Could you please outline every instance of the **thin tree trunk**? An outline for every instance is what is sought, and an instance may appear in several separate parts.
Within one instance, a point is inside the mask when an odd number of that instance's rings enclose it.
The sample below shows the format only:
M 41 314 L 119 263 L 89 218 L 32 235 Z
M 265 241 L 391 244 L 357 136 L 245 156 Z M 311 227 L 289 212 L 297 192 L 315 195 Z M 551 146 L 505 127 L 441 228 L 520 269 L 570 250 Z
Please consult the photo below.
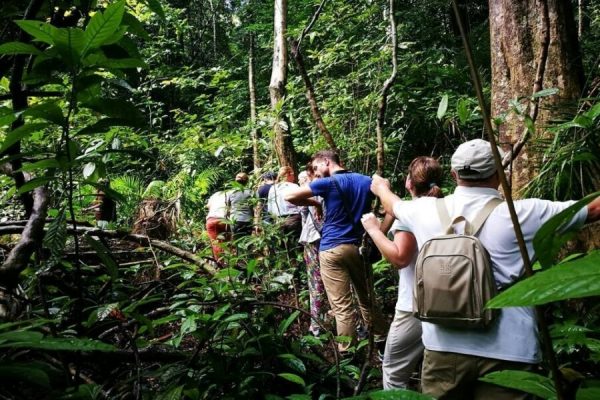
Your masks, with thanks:
M 378 107 L 378 112 L 376 122 L 376 126 L 377 148 L 376 152 L 377 166 L 377 173 L 382 176 L 384 172 L 384 140 L 383 125 L 384 125 L 388 93 L 397 75 L 397 35 L 395 17 L 395 7 L 394 0 L 389 0 L 389 15 L 390 31 L 392 51 L 392 73 L 384 83 Z
M 310 30 L 317 20 L 327 0 L 323 0 L 313 16 L 310 22 L 302 32 L 298 40 L 292 43 L 292 54 L 304 83 L 306 88 L 306 98 L 307 98 L 313 119 L 317 127 L 325 139 L 331 150 L 338 151 L 337 147 L 333 138 L 326 126 L 323 120 L 316 97 L 314 87 L 306 70 L 303 57 L 301 51 L 301 47 L 303 39 Z
M 257 127 L 256 94 L 254 63 L 254 36 L 250 34 L 249 43 L 248 77 L 250 104 L 250 112 L 251 132 L 253 152 L 253 162 L 254 170 L 257 172 L 261 165 L 259 155 L 259 135 Z
M 297 173 L 296 156 L 292 141 L 290 124 L 285 115 L 284 111 L 285 87 L 287 79 L 287 55 L 286 40 L 287 18 L 287 0 L 274 0 L 274 44 L 272 73 L 269 88 L 272 109 L 275 115 L 274 132 L 274 143 L 279 162 L 281 166 L 290 166 Z
M 584 16 L 584 0 L 578 0 L 578 38 L 580 41 L 583 34 Z

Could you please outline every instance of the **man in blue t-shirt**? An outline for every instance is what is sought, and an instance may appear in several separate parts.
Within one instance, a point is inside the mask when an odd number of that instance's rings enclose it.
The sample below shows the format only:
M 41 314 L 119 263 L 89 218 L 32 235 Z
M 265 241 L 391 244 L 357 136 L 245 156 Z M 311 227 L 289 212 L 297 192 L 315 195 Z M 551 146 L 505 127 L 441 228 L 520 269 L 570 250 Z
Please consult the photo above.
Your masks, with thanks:
M 319 251 L 321 274 L 331 308 L 335 316 L 338 335 L 352 338 L 351 343 L 339 343 L 339 350 L 345 352 L 352 345 L 356 336 L 356 317 L 352 300 L 351 285 L 354 289 L 361 314 L 366 323 L 372 326 L 374 335 L 386 335 L 387 325 L 374 298 L 369 301 L 370 281 L 367 271 L 370 266 L 365 263 L 359 252 L 359 247 L 364 230 L 360 221 L 362 215 L 370 211 L 370 204 L 374 197 L 370 191 L 371 177 L 345 170 L 340 164 L 339 156 L 334 151 L 326 150 L 314 154 L 312 161 L 312 167 L 317 178 L 307 186 L 301 187 L 288 194 L 285 199 L 293 204 L 321 206 L 313 197 L 318 196 L 323 197 L 323 204 L 326 211 Z

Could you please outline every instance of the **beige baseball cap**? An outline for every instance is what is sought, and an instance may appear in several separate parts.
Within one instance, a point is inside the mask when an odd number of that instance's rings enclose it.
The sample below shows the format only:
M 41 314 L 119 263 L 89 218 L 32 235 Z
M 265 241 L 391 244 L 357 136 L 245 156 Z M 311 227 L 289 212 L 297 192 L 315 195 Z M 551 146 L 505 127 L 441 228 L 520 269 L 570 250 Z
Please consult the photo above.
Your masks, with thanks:
M 451 168 L 457 172 L 459 178 L 465 180 L 480 180 L 485 179 L 493 175 L 496 171 L 496 167 L 493 156 L 490 143 L 481 139 L 475 139 L 464 143 L 459 146 L 454 153 L 451 159 Z M 498 147 L 501 159 L 504 155 L 503 151 Z

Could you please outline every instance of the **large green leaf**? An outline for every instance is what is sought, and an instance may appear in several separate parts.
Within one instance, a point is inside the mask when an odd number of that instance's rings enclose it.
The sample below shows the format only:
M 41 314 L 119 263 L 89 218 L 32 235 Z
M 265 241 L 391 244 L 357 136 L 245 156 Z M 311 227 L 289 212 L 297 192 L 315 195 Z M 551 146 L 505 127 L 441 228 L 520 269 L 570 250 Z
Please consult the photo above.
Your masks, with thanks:
M 41 51 L 34 46 L 33 45 L 20 42 L 8 42 L 0 45 L 0 54 L 7 55 L 28 54 L 32 54 L 36 55 L 41 54 Z
M 441 120 L 446 113 L 447 111 L 449 98 L 448 95 L 444 95 L 441 100 L 438 106 L 437 114 L 437 118 Z
M 497 308 L 515 306 L 531 306 L 566 299 L 587 297 L 600 295 L 600 249 L 583 257 L 557 265 L 551 268 L 537 273 L 533 276 L 518 283 L 504 291 L 487 303 L 487 308 Z
M 299 376 L 295 374 L 287 373 L 279 373 L 278 376 L 291 382 L 296 383 L 302 386 L 306 386 L 306 384 L 304 380 Z
M 24 363 L 17 363 L 3 362 L 0 366 L 0 381 L 8 381 L 25 382 L 46 388 L 50 388 L 50 379 L 44 370 L 32 366 Z
M 83 103 L 83 106 L 109 117 L 119 119 L 123 121 L 128 121 L 130 126 L 136 126 L 140 127 L 144 125 L 144 119 L 143 115 L 136 106 L 126 100 L 122 100 L 102 98 L 99 98 Z
M 46 123 L 29 123 L 9 132 L 8 133 L 4 141 L 0 147 L 0 154 L 6 150 L 13 145 L 19 141 L 24 139 L 30 136 L 35 132 L 41 131 L 49 125 Z
M 564 243 L 573 237 L 573 230 L 564 231 L 564 226 L 570 222 L 580 209 L 588 204 L 600 194 L 600 191 L 587 196 L 548 220 L 537 232 L 533 240 L 534 249 L 542 267 L 547 268 L 554 264 L 557 255 Z
M 62 113 L 61 109 L 55 101 L 49 101 L 35 105 L 23 112 L 23 115 L 32 117 L 41 118 L 54 123 L 62 127 L 65 123 L 65 119 Z
M 54 31 L 53 34 L 55 45 L 61 52 L 73 58 L 73 61 L 77 61 L 81 57 L 85 42 L 85 36 L 83 31 L 78 28 L 59 28 Z
M 480 379 L 481 381 L 519 390 L 530 393 L 547 400 L 556 399 L 556 392 L 551 379 L 531 372 L 510 370 L 506 370 L 490 373 Z
M 52 181 L 55 177 L 38 177 L 29 181 L 19 188 L 17 192 L 19 194 L 25 193 L 30 191 L 36 188 L 47 184 Z
M 127 31 L 141 38 L 147 40 L 151 40 L 149 35 L 140 21 L 136 17 L 126 11 L 123 16 L 123 24 L 128 26 Z
M 124 13 L 125 5 L 125 0 L 121 0 L 107 7 L 104 12 L 97 12 L 91 19 L 85 31 L 85 44 L 83 48 L 82 54 L 86 54 L 90 50 L 100 47 L 116 32 L 120 25 Z
M 54 44 L 54 35 L 57 29 L 50 24 L 35 20 L 19 20 L 14 22 L 23 30 L 32 36 L 36 40 L 52 45 Z

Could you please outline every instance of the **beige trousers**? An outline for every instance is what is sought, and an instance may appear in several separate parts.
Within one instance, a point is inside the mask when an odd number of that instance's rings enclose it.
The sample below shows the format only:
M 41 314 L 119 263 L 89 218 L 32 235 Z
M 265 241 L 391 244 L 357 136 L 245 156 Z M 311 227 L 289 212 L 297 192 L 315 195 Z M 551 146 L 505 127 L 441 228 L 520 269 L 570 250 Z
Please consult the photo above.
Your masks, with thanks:
M 350 244 L 343 244 L 319 253 L 321 275 L 330 305 L 335 317 L 338 336 L 346 336 L 351 338 L 351 343 L 341 342 L 338 347 L 341 352 L 346 351 L 355 342 L 357 322 L 353 304 L 351 284 L 354 288 L 360 311 L 367 326 L 372 325 L 374 335 L 385 335 L 387 331 L 387 324 L 374 298 L 371 305 L 368 296 L 369 281 L 367 271 L 371 266 L 364 263 L 357 246 Z
M 448 352 L 432 351 L 425 349 L 421 380 L 423 394 L 430 395 L 440 400 L 448 400 L 452 399 L 461 400 L 523 400 L 532 398 L 532 396 L 520 391 L 503 387 L 496 385 L 479 381 L 478 379 L 491 372 L 505 370 L 514 370 L 529 371 L 533 370 L 533 365 L 529 364 Z

